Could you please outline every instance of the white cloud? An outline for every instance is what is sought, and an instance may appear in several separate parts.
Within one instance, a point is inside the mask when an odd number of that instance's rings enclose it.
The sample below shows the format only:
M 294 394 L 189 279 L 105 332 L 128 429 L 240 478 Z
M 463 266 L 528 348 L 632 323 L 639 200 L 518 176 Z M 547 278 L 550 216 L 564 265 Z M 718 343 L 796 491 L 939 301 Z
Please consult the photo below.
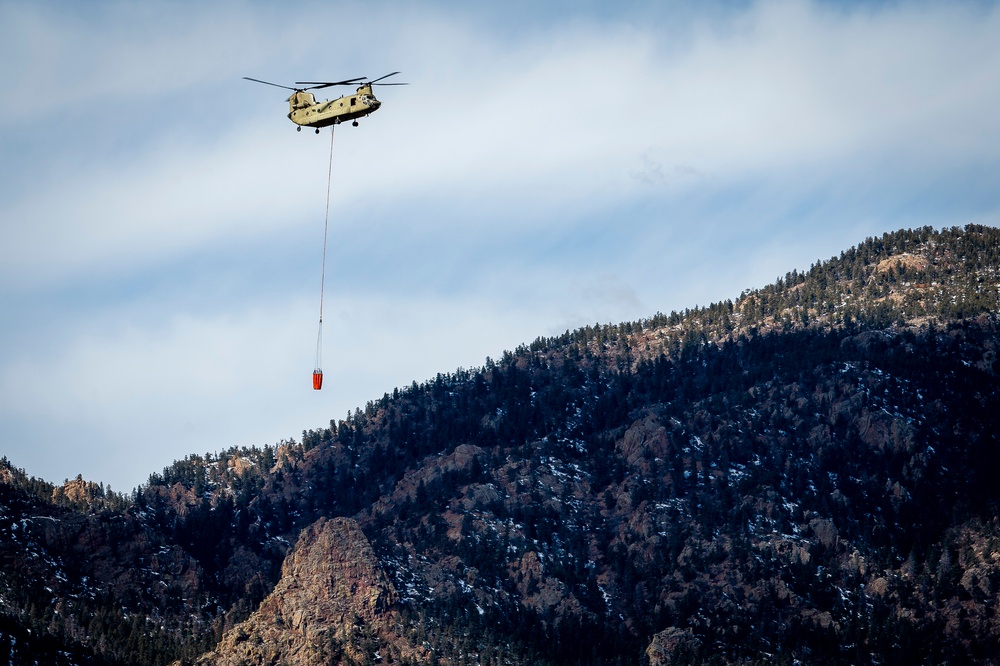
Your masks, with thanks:
M 343 129 L 336 149 L 334 202 L 344 208 L 343 224 L 362 223 L 365 203 L 376 198 L 501 211 L 508 224 L 526 233 L 543 217 L 562 225 L 576 214 L 643 195 L 633 176 L 653 162 L 670 174 L 699 173 L 723 183 L 754 179 L 893 179 L 892 165 L 907 179 L 973 154 L 992 161 L 1000 123 L 991 111 L 1000 101 L 1000 87 L 985 84 L 1000 77 L 1000 61 L 994 39 L 1000 32 L 996 12 L 979 21 L 965 11 L 936 6 L 870 13 L 836 14 L 802 2 L 770 2 L 740 16 L 728 30 L 702 29 L 688 50 L 678 52 L 659 42 L 655 29 L 580 24 L 506 45 L 490 34 L 469 35 L 437 18 L 385 29 L 408 46 L 424 46 L 412 88 L 380 88 L 386 107 L 359 130 Z M 90 270 L 96 264 L 156 261 L 227 234 L 254 235 L 313 216 L 324 190 L 325 140 L 275 130 L 285 110 L 270 102 L 278 90 L 259 88 L 260 108 L 274 108 L 273 116 L 220 106 L 220 112 L 233 115 L 232 132 L 207 139 L 193 128 L 150 145 L 144 154 L 79 174 L 59 172 L 3 212 L 7 219 L 32 221 L 8 232 L 3 266 L 23 276 L 48 257 L 46 270 Z M 267 35 L 262 26 L 242 16 L 212 15 L 187 30 L 186 43 L 234 44 L 233 35 Z M 705 184 L 698 178 L 669 178 L 659 183 L 679 193 Z M 117 58 L 100 57 L 111 81 L 122 81 Z M 495 224 L 493 216 L 462 215 L 461 224 Z M 416 212 L 431 229 L 450 217 Z M 314 29 L 305 33 L 319 49 L 329 37 Z M 155 48 L 138 60 L 170 61 Z M 112 43 L 111 53 L 134 51 L 136 46 Z M 269 52 L 278 48 L 274 37 L 261 39 Z M 212 29 L 222 36 L 210 41 L 203 33 Z M 189 72 L 194 64 L 184 60 L 176 67 Z M 402 60 L 404 46 L 388 46 Z
M 102 2 L 70 10 L 63 3 L 37 3 L 26 5 L 6 2 L 0 9 L 0 54 L 4 55 L 5 84 L 0 94 L 0 124 L 36 125 L 62 122 L 95 105 L 109 114 L 120 114 L 120 122 L 127 125 L 143 119 L 128 116 L 138 103 L 165 99 L 206 83 L 222 84 L 236 66 L 257 66 L 283 56 L 295 39 L 286 20 L 276 20 L 263 5 L 251 13 L 217 3 L 194 4 L 181 8 L 163 3 Z
M 56 343 L 44 350 L 6 363 L 0 372 L 0 394 L 4 407 L 9 457 L 33 474 L 57 481 L 82 473 L 124 491 L 145 480 L 147 475 L 190 453 L 216 451 L 235 445 L 262 445 L 297 436 L 304 429 L 320 427 L 392 389 L 461 367 L 481 366 L 487 355 L 497 356 L 514 340 L 527 339 L 534 323 L 522 313 L 508 313 L 470 303 L 457 312 L 454 303 L 434 299 L 409 302 L 335 295 L 328 300 L 323 335 L 324 390 L 316 393 L 311 387 L 317 329 L 316 303 L 310 299 L 287 303 L 262 303 L 254 310 L 202 315 L 176 313 L 162 321 L 149 306 L 108 313 L 85 323 L 66 346 Z
M 43 184 L 44 188 L 7 208 L 3 216 L 12 223 L 5 225 L 0 276 L 31 282 L 59 280 L 96 270 L 133 271 L 149 262 L 162 261 L 204 245 L 215 244 L 224 236 L 235 238 L 271 233 L 277 228 L 303 225 L 303 202 L 321 192 L 325 180 L 319 169 L 300 169 L 292 166 L 302 162 L 303 146 L 276 146 L 280 139 L 258 131 L 226 135 L 209 145 L 174 137 L 127 164 L 101 165 L 63 180 L 65 172 Z M 284 151 L 286 161 L 258 159 Z M 322 204 L 309 208 L 322 210 Z
M 609 22 L 578 13 L 564 21 L 550 12 L 533 23 L 493 10 L 485 19 L 470 8 L 306 4 L 285 12 L 239 2 L 188 8 L 110 3 L 70 12 L 62 5 L 0 5 L 0 67 L 11 84 L 0 90 L 0 170 L 10 176 L 0 183 L 0 305 L 12 315 L 0 357 L 0 432 L 15 463 L 55 480 L 81 472 L 124 489 L 186 452 L 268 443 L 326 423 L 400 385 L 472 364 L 534 338 L 593 322 L 629 319 L 726 299 L 885 230 L 918 224 L 1000 223 L 996 176 L 1000 176 L 1000 14 L 994 5 L 923 3 L 842 9 L 800 0 L 630 14 Z M 330 136 L 294 132 L 281 90 L 239 80 L 244 75 L 282 83 L 323 77 L 376 76 L 398 69 L 409 87 L 380 88 L 383 110 L 336 134 L 327 311 L 326 388 L 317 395 L 308 386 L 315 331 L 313 263 L 318 262 Z

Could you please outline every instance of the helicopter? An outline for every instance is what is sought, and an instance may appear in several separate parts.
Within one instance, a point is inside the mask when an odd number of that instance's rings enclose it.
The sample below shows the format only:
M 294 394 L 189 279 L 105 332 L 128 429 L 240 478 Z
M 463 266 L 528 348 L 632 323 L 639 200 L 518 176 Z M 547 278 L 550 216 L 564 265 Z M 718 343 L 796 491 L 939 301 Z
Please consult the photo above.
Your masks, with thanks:
M 401 72 L 393 72 L 373 80 L 362 77 L 333 82 L 296 82 L 295 85 L 307 87 L 296 88 L 247 77 L 243 79 L 293 91 L 288 100 L 290 107 L 288 118 L 298 125 L 297 131 L 301 131 L 303 126 L 314 128 L 318 135 L 320 128 L 351 120 L 354 127 L 358 126 L 358 118 L 366 117 L 380 107 L 381 103 L 373 94 L 372 85 L 409 85 L 405 83 L 378 83 Z M 314 94 L 308 91 L 342 85 L 358 85 L 356 93 L 329 101 L 317 102 Z

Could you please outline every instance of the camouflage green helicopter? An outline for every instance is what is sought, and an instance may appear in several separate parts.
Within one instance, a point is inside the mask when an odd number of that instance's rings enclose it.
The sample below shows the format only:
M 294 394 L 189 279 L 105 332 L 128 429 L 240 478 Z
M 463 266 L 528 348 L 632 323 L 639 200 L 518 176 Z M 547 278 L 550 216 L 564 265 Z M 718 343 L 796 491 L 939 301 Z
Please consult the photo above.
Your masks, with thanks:
M 318 135 L 320 128 L 351 120 L 354 127 L 359 125 L 357 119 L 367 116 L 377 110 L 381 105 L 372 92 L 372 85 L 409 85 L 405 83 L 378 83 L 383 80 L 400 73 L 393 72 L 373 80 L 362 77 L 334 82 L 295 82 L 299 86 L 308 86 L 303 88 L 295 88 L 248 77 L 243 79 L 294 91 L 288 99 L 290 107 L 288 118 L 298 125 L 297 131 L 301 131 L 303 126 L 315 128 Z M 356 93 L 328 101 L 318 102 L 310 91 L 340 85 L 358 85 Z

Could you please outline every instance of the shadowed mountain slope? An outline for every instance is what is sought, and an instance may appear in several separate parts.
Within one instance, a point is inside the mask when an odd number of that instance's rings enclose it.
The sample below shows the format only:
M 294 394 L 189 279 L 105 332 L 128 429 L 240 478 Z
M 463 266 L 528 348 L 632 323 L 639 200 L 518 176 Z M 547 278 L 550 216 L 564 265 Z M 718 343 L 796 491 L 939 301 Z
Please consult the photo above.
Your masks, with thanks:
M 303 432 L 302 441 L 185 458 L 125 499 L 79 479 L 57 488 L 5 466 L 0 525 L 4 620 L 94 657 L 95 663 L 166 663 L 214 648 L 200 663 L 268 662 L 307 652 L 329 663 L 879 663 L 989 663 L 1000 651 L 1000 524 L 997 520 L 1000 414 L 997 350 L 1000 343 L 1000 231 L 985 226 L 937 231 L 928 228 L 887 234 L 732 301 L 613 326 L 596 325 L 522 346 L 477 370 L 460 370 L 387 394 L 327 429 Z M 384 601 L 376 614 L 361 595 L 329 596 L 339 580 L 323 573 L 324 562 L 343 561 L 345 552 L 365 553 Z M 337 526 L 344 548 L 318 551 L 308 545 Z M 308 615 L 316 599 L 331 599 L 336 612 Z M 307 643 L 294 642 L 304 617 L 310 626 Z

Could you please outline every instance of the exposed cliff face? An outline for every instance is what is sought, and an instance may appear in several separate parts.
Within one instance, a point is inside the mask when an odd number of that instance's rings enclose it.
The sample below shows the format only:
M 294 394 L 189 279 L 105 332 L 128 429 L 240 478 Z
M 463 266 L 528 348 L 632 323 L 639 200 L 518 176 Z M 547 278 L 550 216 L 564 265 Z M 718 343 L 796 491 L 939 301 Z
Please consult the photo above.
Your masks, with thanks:
M 428 656 L 425 649 L 412 645 L 395 631 L 397 594 L 392 584 L 381 570 L 370 544 L 354 521 L 345 517 L 319 520 L 302 531 L 294 548 L 285 559 L 280 579 L 272 592 L 250 618 L 228 631 L 215 649 L 197 660 L 198 665 L 237 666 L 248 664 L 281 664 L 289 666 L 312 666 L 316 664 L 365 663 L 382 656 L 423 661 Z

